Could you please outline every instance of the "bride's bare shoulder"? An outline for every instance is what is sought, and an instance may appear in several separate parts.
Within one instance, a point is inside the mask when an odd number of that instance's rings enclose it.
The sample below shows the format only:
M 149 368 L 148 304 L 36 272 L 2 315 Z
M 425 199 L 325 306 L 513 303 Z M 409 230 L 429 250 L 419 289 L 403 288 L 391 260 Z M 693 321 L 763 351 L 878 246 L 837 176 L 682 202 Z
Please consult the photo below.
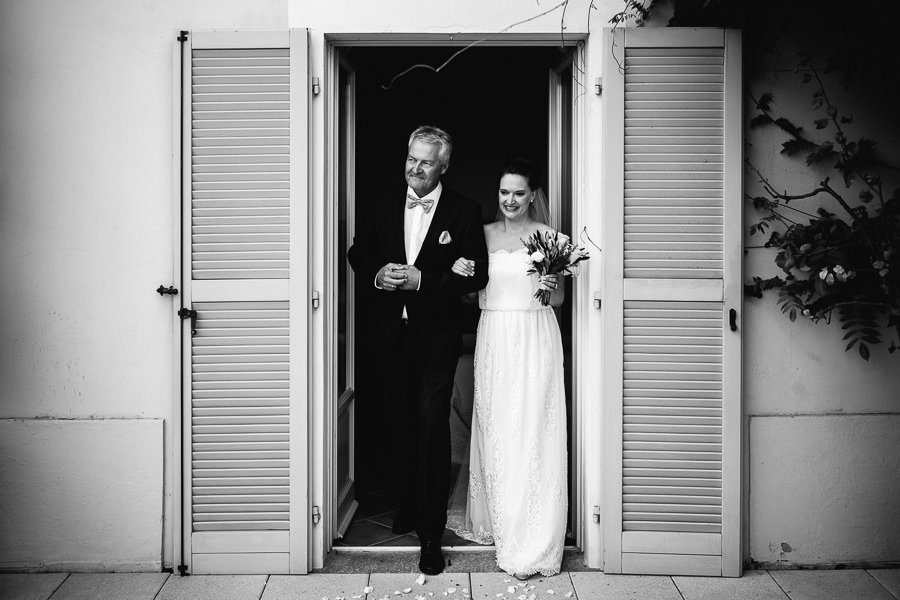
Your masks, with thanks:
M 484 232 L 486 239 L 490 239 L 497 235 L 498 229 L 498 222 L 494 222 L 488 223 L 483 226 Z

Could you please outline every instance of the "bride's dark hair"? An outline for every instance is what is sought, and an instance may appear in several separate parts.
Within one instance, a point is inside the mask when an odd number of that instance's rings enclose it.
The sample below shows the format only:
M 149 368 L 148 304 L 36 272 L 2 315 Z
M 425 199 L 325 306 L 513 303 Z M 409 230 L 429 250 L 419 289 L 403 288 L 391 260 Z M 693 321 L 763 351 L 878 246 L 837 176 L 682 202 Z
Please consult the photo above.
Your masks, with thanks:
M 549 225 L 549 208 L 546 195 L 541 188 L 540 170 L 536 161 L 527 155 L 514 155 L 506 160 L 500 170 L 498 177 L 498 182 L 505 174 L 518 175 L 526 179 L 528 186 L 535 194 L 533 201 L 529 204 L 529 216 L 535 221 Z M 502 213 L 498 210 L 496 220 L 502 219 Z
M 505 175 L 510 174 L 521 176 L 527 180 L 530 189 L 534 191 L 541 187 L 540 173 L 536 162 L 530 157 L 523 155 L 517 155 L 511 157 L 506 160 L 500 170 L 498 180 Z

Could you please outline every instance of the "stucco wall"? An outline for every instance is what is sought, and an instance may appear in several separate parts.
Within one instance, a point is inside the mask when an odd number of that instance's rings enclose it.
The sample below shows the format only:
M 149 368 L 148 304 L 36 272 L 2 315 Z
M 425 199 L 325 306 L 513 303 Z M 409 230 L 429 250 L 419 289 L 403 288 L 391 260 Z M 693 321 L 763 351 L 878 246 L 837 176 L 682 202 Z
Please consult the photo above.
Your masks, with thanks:
M 153 291 L 161 284 L 173 284 L 173 41 L 178 28 L 286 29 L 287 7 L 285 0 L 156 0 L 149 2 L 35 0 L 0 2 L 0 166 L 0 374 L 0 417 L 6 430 L 23 439 L 33 417 L 54 417 L 61 435 L 47 438 L 49 455 L 66 455 L 68 468 L 43 489 L 46 494 L 72 493 L 68 506 L 90 506 L 89 483 L 98 463 L 87 437 L 95 430 L 74 419 L 110 419 L 104 430 L 124 428 L 130 419 L 169 421 L 173 413 L 173 321 L 178 303 Z M 173 545 L 159 521 L 160 503 L 149 520 L 141 518 L 101 559 L 71 545 L 59 545 L 50 519 L 35 522 L 30 545 L 5 550 L 3 565 L 43 557 L 56 563 L 132 564 L 134 554 L 121 545 L 145 546 L 149 535 L 171 565 Z M 173 518 L 171 427 L 163 444 L 144 448 L 160 468 L 166 464 L 165 519 Z M 103 450 L 111 456 L 129 455 L 135 442 L 123 431 L 106 436 Z M 4 447 L 3 465 L 27 463 L 35 450 L 33 443 Z M 131 466 L 119 460 L 107 463 L 103 476 L 113 481 L 131 481 Z M 16 490 L 40 497 L 41 490 Z
M 749 422 L 747 507 L 749 524 L 747 540 L 750 560 L 769 566 L 816 565 L 892 562 L 900 561 L 900 393 L 900 355 L 887 352 L 888 343 L 873 346 L 870 361 L 861 360 L 855 348 L 845 353 L 844 331 L 836 316 L 831 324 L 815 324 L 802 316 L 792 323 L 780 310 L 773 292 L 760 299 L 746 299 L 744 306 L 744 403 Z M 759 70 L 746 83 L 746 122 L 758 113 L 751 102 L 765 92 L 774 92 L 773 113 L 801 127 L 812 140 L 826 141 L 834 130 L 816 130 L 812 121 L 827 115 L 810 109 L 814 83 L 799 87 L 800 76 L 792 73 L 797 50 L 816 51 L 814 38 L 781 47 L 782 72 Z M 825 76 L 829 98 L 844 115 L 853 115 L 853 122 L 843 126 L 850 140 L 865 136 L 876 141 L 885 161 L 895 165 L 900 159 L 900 129 L 895 112 L 878 100 L 877 80 L 858 80 L 846 92 L 839 83 L 840 71 Z M 804 156 L 790 157 L 779 152 L 788 135 L 774 127 L 746 129 L 747 159 L 779 189 L 791 194 L 809 193 L 826 175 L 852 205 L 858 197 L 859 187 L 846 188 L 830 165 L 807 167 Z M 768 236 L 746 237 L 745 281 L 753 275 L 767 277 L 779 274 L 772 250 L 759 248 Z M 796 207 L 813 213 L 818 205 L 847 219 L 837 201 L 823 197 L 792 202 Z M 748 169 L 745 173 L 745 189 L 752 195 L 763 195 L 758 176 Z M 886 190 L 900 188 L 900 179 L 886 169 Z M 748 206 L 745 219 L 748 225 L 761 216 Z
M 159 419 L 140 419 L 0 420 L 0 522 L 0 569 L 37 570 L 158 571 L 162 568 L 163 474 L 163 421 Z

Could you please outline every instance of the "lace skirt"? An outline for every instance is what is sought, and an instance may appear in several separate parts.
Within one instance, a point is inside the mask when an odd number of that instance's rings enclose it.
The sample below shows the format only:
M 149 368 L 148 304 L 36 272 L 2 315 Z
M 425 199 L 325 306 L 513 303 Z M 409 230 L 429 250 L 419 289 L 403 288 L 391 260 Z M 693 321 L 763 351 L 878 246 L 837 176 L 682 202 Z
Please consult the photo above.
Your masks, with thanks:
M 479 322 L 475 355 L 475 388 L 466 512 L 464 519 L 450 519 L 450 526 L 462 537 L 481 543 L 496 545 L 498 567 L 510 573 L 553 575 L 559 573 L 566 531 L 567 496 L 566 412 L 561 338 L 555 314 L 551 309 L 529 311 L 483 311 Z

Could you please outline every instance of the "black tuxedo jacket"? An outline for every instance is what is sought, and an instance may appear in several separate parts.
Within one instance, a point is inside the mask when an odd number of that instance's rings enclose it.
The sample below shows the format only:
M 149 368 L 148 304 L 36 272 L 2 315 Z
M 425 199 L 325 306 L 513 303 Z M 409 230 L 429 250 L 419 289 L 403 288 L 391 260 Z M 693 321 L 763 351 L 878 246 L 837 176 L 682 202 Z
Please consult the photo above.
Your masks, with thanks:
M 390 291 L 376 289 L 375 282 L 378 271 L 388 263 L 407 264 L 404 233 L 404 220 L 406 185 L 388 190 L 370 203 L 362 219 L 357 220 L 354 241 L 348 252 L 348 258 L 356 276 L 358 299 L 364 304 L 357 310 L 371 321 L 367 325 L 374 351 L 390 349 L 402 325 L 402 307 L 406 306 L 410 331 L 417 343 L 419 359 L 431 361 L 445 361 L 461 354 L 462 312 L 461 295 L 483 289 L 487 283 L 487 252 L 480 205 L 444 187 L 432 220 L 414 265 L 422 272 L 419 291 Z M 450 272 L 452 265 L 461 256 L 475 261 L 475 276 L 463 277 Z

